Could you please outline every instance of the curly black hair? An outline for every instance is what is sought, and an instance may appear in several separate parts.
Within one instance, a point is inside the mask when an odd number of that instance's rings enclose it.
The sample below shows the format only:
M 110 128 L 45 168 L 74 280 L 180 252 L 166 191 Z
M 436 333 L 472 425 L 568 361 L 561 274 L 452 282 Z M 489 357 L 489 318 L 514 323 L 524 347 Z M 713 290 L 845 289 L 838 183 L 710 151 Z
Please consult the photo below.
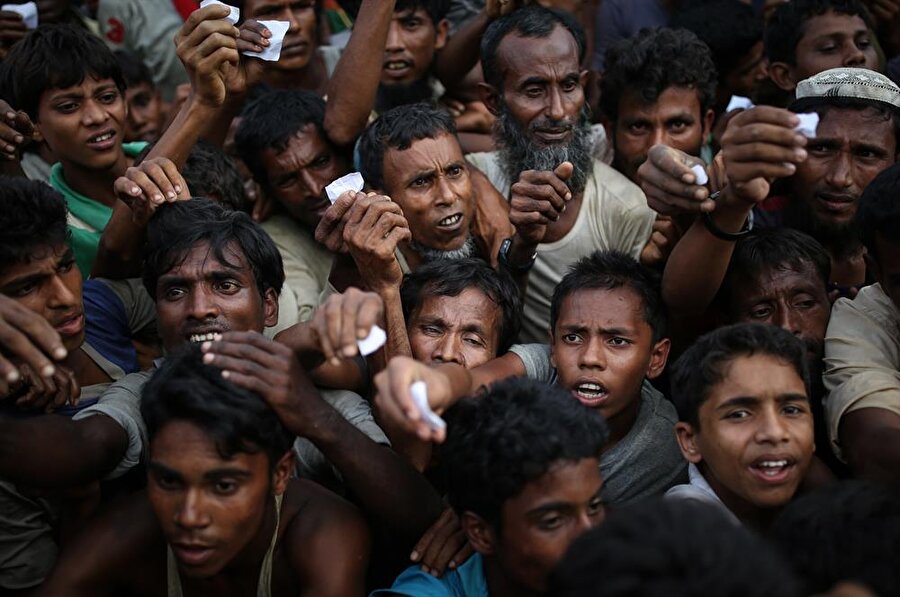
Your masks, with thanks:
M 67 243 L 69 236 L 67 225 L 67 209 L 65 200 L 61 194 L 43 182 L 33 181 L 20 177 L 0 176 L 0 227 L 0 271 L 12 266 L 30 261 L 45 250 L 56 248 Z

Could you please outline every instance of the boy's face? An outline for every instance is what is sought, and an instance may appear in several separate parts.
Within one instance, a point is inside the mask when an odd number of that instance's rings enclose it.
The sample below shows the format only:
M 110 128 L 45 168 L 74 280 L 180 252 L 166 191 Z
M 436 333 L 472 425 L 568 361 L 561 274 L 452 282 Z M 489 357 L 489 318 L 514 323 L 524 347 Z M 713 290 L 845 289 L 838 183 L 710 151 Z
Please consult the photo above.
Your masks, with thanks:
M 245 18 L 252 18 L 258 20 L 273 20 L 288 21 L 290 25 L 284 39 L 280 60 L 271 64 L 273 68 L 286 71 L 302 70 L 308 65 L 317 47 L 317 25 L 315 7 L 315 0 L 245 0 L 244 9 Z
M 409 84 L 424 79 L 428 74 L 434 58 L 435 51 L 442 48 L 446 42 L 448 24 L 446 20 L 440 21 L 436 27 L 428 13 L 423 7 L 393 12 L 385 49 L 381 83 L 388 86 Z
M 665 144 L 695 156 L 699 156 L 704 139 L 709 130 L 714 114 L 710 109 L 704 114 L 701 107 L 699 92 L 694 88 L 673 86 L 664 90 L 654 103 L 648 103 L 641 98 L 639 90 L 628 87 L 619 102 L 619 114 L 611 135 L 615 144 L 614 167 L 635 182 L 637 170 L 646 159 L 650 148 L 657 144 Z
M 162 124 L 162 104 L 160 96 L 154 87 L 146 81 L 126 88 L 125 95 L 128 111 L 126 123 L 125 142 L 140 141 L 155 142 L 159 137 Z
M 687 460 L 699 466 L 707 481 L 722 501 L 737 515 L 762 508 L 775 508 L 783 506 L 793 497 L 809 466 L 814 451 L 813 420 L 803 380 L 791 365 L 768 355 L 758 354 L 751 356 L 740 356 L 725 365 L 724 379 L 710 389 L 708 398 L 701 405 L 698 412 L 699 430 L 684 421 L 676 424 L 676 433 L 682 452 Z
M 483 364 L 496 357 L 499 343 L 501 311 L 500 306 L 477 287 L 465 288 L 458 296 L 444 296 L 432 294 L 424 297 L 419 305 L 413 310 L 407 327 L 412 356 L 416 359 L 429 364 L 436 363 L 455 362 L 467 368 L 473 368 Z
M 292 218 L 309 230 L 314 231 L 326 210 L 331 205 L 324 192 L 326 186 L 350 171 L 348 164 L 319 133 L 315 125 L 309 123 L 292 136 L 284 150 L 277 152 L 274 148 L 264 149 L 260 161 L 265 169 L 268 181 L 267 189 Z
M 277 324 L 278 313 L 277 294 L 271 288 L 264 297 L 260 295 L 253 272 L 243 252 L 236 243 L 230 244 L 223 253 L 229 264 L 218 260 L 207 243 L 202 243 L 189 250 L 182 260 L 159 278 L 155 294 L 159 331 L 166 351 L 172 351 L 188 342 L 202 342 L 210 334 L 232 331 L 263 331 L 264 327 Z
M 409 148 L 403 151 L 392 148 L 386 148 L 383 161 L 383 176 L 385 189 L 396 203 L 402 208 L 404 216 L 408 221 L 413 240 L 426 247 L 440 251 L 449 251 L 460 249 L 469 237 L 472 220 L 474 216 L 474 195 L 468 166 L 456 137 L 445 132 L 433 138 L 425 138 L 413 141 Z
M 662 372 L 668 355 L 668 340 L 653 342 L 653 331 L 645 319 L 643 302 L 636 291 L 626 286 L 611 290 L 601 289 L 579 290 L 566 297 L 561 304 L 555 328 L 551 333 L 551 361 L 558 373 L 558 384 L 570 391 L 582 404 L 598 410 L 606 420 L 613 421 L 619 415 L 635 412 L 640 402 L 641 386 L 645 377 L 654 378 Z
M 805 31 L 795 50 L 795 64 L 791 78 L 795 84 L 807 78 L 829 69 L 841 67 L 855 67 L 877 70 L 879 65 L 878 56 L 870 33 L 862 17 L 829 12 L 810 18 L 805 24 Z
M 125 100 L 112 79 L 99 80 L 87 75 L 80 84 L 64 89 L 48 89 L 42 93 L 39 102 L 37 127 L 50 148 L 63 164 L 70 163 L 86 169 L 97 170 L 107 170 L 113 167 L 121 157 L 127 110 Z
M 773 267 L 756 275 L 736 275 L 731 282 L 730 323 L 766 323 L 778 326 L 795 335 L 805 344 L 810 361 L 816 361 L 823 356 L 825 333 L 830 316 L 831 306 L 825 284 L 811 263 L 804 263 L 799 267 Z
M 55 247 L 47 247 L 36 255 L 32 260 L 7 267 L 0 274 L 0 293 L 15 300 L 25 307 L 43 317 L 60 335 L 66 349 L 71 353 L 83 344 L 85 333 L 85 323 L 83 312 L 81 275 L 75 264 L 74 256 L 68 243 Z
M 597 458 L 589 458 L 573 462 L 561 462 L 538 479 L 527 484 L 521 493 L 505 502 L 501 511 L 501 530 L 496 535 L 496 543 L 492 553 L 505 575 L 515 586 L 527 591 L 546 592 L 549 574 L 574 540 L 584 532 L 600 524 L 605 516 L 605 509 L 600 497 L 602 482 Z
M 274 502 L 274 495 L 285 492 L 292 459 L 288 457 L 279 462 L 273 474 L 270 470 L 269 457 L 263 452 L 252 453 L 238 452 L 229 459 L 221 457 L 211 436 L 191 422 L 173 420 L 162 427 L 151 441 L 147 492 L 149 500 L 167 541 L 172 548 L 181 573 L 188 577 L 209 578 L 219 573 L 244 552 L 260 532 L 267 507 Z

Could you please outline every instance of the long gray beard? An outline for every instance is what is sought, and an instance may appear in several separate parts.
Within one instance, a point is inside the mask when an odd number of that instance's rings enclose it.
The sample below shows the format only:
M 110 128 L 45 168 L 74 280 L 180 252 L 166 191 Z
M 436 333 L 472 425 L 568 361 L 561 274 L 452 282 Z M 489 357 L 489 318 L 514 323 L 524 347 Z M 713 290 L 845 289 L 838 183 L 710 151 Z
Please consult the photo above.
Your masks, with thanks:
M 477 251 L 477 246 L 473 237 L 469 236 L 463 245 L 457 249 L 444 251 L 425 246 L 413 240 L 410 243 L 410 247 L 420 255 L 424 261 L 429 263 L 434 261 L 463 259 L 475 256 Z
M 506 104 L 502 102 L 494 131 L 495 140 L 500 148 L 498 154 L 500 165 L 510 185 L 517 181 L 521 173 L 528 170 L 545 171 L 554 171 L 562 162 L 569 161 L 574 167 L 573 174 L 566 183 L 573 194 L 579 194 L 583 191 L 593 166 L 592 145 L 587 107 L 582 110 L 578 122 L 570 125 L 574 132 L 572 139 L 565 145 L 539 146 L 532 142 L 527 134 L 516 120 Z M 543 122 L 533 122 L 530 126 L 551 124 L 544 120 Z M 557 127 L 561 123 L 551 123 Z

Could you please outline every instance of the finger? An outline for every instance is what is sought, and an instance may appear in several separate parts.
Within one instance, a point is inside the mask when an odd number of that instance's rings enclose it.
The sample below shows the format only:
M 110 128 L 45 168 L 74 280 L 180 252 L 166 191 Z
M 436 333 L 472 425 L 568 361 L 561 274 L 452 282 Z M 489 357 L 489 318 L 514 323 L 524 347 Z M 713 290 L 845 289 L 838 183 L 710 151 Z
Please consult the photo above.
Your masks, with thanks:
M 161 205 L 165 200 L 163 193 L 154 181 L 149 177 L 145 171 L 139 168 L 132 167 L 126 172 L 126 176 L 141 189 L 141 197 L 147 201 L 154 205 Z
M 692 159 L 683 152 L 663 144 L 657 144 L 652 147 L 648 153 L 647 168 L 642 165 L 639 169 L 639 174 L 646 172 L 651 173 L 658 171 L 670 178 L 689 184 L 695 184 L 696 176 L 690 168 L 695 164 L 703 164 L 700 160 Z M 657 178 L 663 178 L 658 173 Z
M 574 165 L 568 161 L 564 161 L 553 171 L 559 179 L 563 181 L 567 181 L 571 177 L 574 172 Z
M 177 193 L 165 170 L 158 163 L 152 162 L 148 162 L 142 165 L 142 169 L 163 196 L 162 201 L 173 201 L 177 197 Z
M 638 173 L 642 188 L 652 187 L 667 195 L 671 195 L 680 198 L 702 201 L 708 197 L 709 193 L 705 186 L 694 184 L 695 174 L 685 167 L 689 174 L 683 176 L 675 173 L 675 170 L 667 171 L 651 166 L 644 167 L 646 163 L 639 168 Z M 684 182 L 688 177 L 692 178 L 690 183 Z
M 190 198 L 190 192 L 187 184 L 180 172 L 173 162 L 167 159 L 160 160 L 160 165 L 165 174 L 166 178 L 170 181 L 177 198 L 186 199 Z
M 343 312 L 340 305 L 336 302 L 330 301 L 324 305 L 324 319 L 326 324 L 329 340 L 332 346 L 341 349 L 342 353 L 344 348 L 354 351 L 349 356 L 353 356 L 357 353 L 353 349 L 355 344 L 351 347 L 345 347 L 342 341 Z M 332 357 L 334 363 L 339 363 L 340 359 L 338 355 Z
M 433 557 L 429 566 L 435 575 L 439 577 L 443 575 L 447 569 L 452 567 L 451 565 L 454 561 L 456 554 L 461 551 L 468 542 L 468 538 L 459 526 L 457 525 L 454 531 L 443 543 L 442 547 Z
M 335 352 L 335 348 L 330 338 L 330 333 L 324 305 L 320 305 L 316 310 L 312 322 L 312 326 L 317 335 L 320 350 L 326 362 L 340 361 Z
M 59 335 L 44 318 L 23 307 L 7 297 L 0 295 L 0 344 L 6 351 L 18 357 L 45 377 L 53 374 L 54 367 L 46 355 L 56 360 L 63 360 L 68 355 Z
M 766 123 L 792 129 L 799 124 L 799 118 L 793 113 L 785 109 L 768 106 L 756 106 L 738 114 L 730 121 L 726 130 L 726 134 L 736 128 L 742 128 L 753 123 Z
M 557 221 L 560 217 L 562 212 L 562 208 L 558 208 L 553 203 L 546 199 L 534 198 L 524 195 L 515 195 L 510 203 L 510 217 L 512 218 L 513 213 L 537 213 L 543 215 L 550 222 Z
M 801 147 L 788 147 L 766 143 L 751 143 L 745 144 L 728 146 L 725 150 L 725 157 L 728 169 L 732 169 L 732 164 L 737 162 L 756 163 L 789 162 L 800 163 L 807 158 L 807 151 Z
M 771 180 L 790 177 L 795 173 L 797 169 L 795 164 L 789 162 L 781 164 L 767 163 L 753 163 L 746 165 L 734 165 L 733 163 L 729 169 L 729 176 L 733 183 L 737 184 L 761 178 Z
M 548 185 L 553 188 L 557 196 L 566 201 L 570 200 L 572 196 L 568 185 L 553 172 L 535 171 L 526 171 L 521 174 L 518 182 L 523 182 L 531 185 L 538 186 Z
M 434 539 L 441 527 L 452 520 L 452 510 L 447 507 L 441 515 L 426 531 L 416 544 L 410 556 L 410 560 L 416 562 L 421 559 L 427 548 Z
M 383 303 L 380 297 L 366 293 L 363 299 L 357 314 L 356 328 L 357 338 L 362 339 L 366 337 L 373 326 L 380 323 L 383 313 Z
M 565 209 L 567 200 L 565 199 L 565 195 L 560 195 L 556 189 L 550 184 L 539 184 L 537 185 L 520 181 L 514 184 L 511 190 L 514 203 L 520 199 L 531 200 L 544 204 L 557 216 Z M 545 210 L 539 210 L 545 213 L 550 213 Z
M 364 294 L 354 289 L 348 289 L 354 291 L 345 293 L 341 305 L 341 324 L 339 344 L 341 348 L 341 354 L 346 358 L 350 358 L 354 356 L 358 353 L 358 347 L 357 343 L 359 339 L 358 330 L 359 329 L 358 320 L 359 311 L 364 298 Z

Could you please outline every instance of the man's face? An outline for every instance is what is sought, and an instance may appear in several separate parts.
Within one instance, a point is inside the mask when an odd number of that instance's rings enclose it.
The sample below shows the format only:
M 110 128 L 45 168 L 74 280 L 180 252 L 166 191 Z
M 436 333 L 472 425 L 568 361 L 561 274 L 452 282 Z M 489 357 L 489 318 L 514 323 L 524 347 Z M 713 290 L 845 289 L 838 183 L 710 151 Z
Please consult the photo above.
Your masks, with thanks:
M 876 243 L 877 257 L 868 260 L 873 264 L 876 278 L 884 291 L 891 299 L 896 307 L 900 310 L 900 245 L 897 238 L 889 240 L 880 233 L 876 233 Z
M 811 361 L 815 362 L 821 359 L 823 355 L 825 333 L 830 316 L 831 306 L 824 282 L 810 263 L 804 263 L 801 267 L 779 266 L 761 272 L 756 275 L 736 274 L 731 283 L 730 323 L 766 323 L 778 326 L 795 335 L 805 344 Z
M 85 324 L 82 299 L 82 277 L 75 263 L 74 255 L 68 243 L 55 247 L 47 247 L 33 257 L 30 261 L 9 266 L 0 273 L 0 293 L 15 300 L 25 307 L 43 317 L 60 335 L 66 349 L 71 353 L 83 344 L 85 335 Z
M 712 112 L 703 113 L 698 91 L 692 88 L 672 86 L 664 90 L 654 103 L 647 104 L 642 98 L 639 91 L 628 87 L 619 102 L 618 120 L 614 124 L 615 167 L 633 181 L 637 180 L 636 175 L 638 167 L 646 161 L 649 150 L 654 145 L 662 143 L 698 157 L 712 117 Z
M 521 129 L 525 131 L 532 144 L 545 147 L 565 144 L 571 142 L 585 102 L 583 87 L 586 75 L 580 68 L 576 41 L 566 29 L 558 24 L 548 38 L 528 38 L 513 34 L 508 35 L 499 43 L 497 60 L 504 75 L 503 90 L 499 99 L 509 110 Z
M 652 329 L 645 319 L 642 300 L 632 288 L 621 287 L 612 290 L 600 289 L 587 289 L 574 292 L 563 300 L 555 327 L 551 336 L 551 361 L 557 372 L 559 385 L 567 389 L 584 405 L 599 410 L 606 420 L 613 421 L 617 416 L 636 412 L 640 400 L 641 386 L 645 377 L 654 369 L 664 367 L 665 357 L 658 364 Z
M 699 430 L 680 422 L 675 429 L 685 457 L 699 466 L 709 484 L 728 507 L 738 515 L 760 508 L 783 507 L 794 495 L 808 468 L 814 451 L 812 415 L 803 381 L 792 366 L 769 355 L 757 354 L 752 356 L 740 356 L 727 364 L 724 379 L 710 389 L 709 397 L 698 409 Z
M 64 89 L 49 89 L 41 94 L 38 107 L 38 129 L 50 148 L 63 164 L 70 163 L 87 169 L 104 170 L 112 168 L 121 157 L 127 110 L 125 101 L 112 79 L 99 80 L 88 76 L 80 84 Z
M 539 478 L 527 484 L 521 493 L 505 502 L 501 510 L 502 529 L 499 534 L 495 556 L 502 571 L 515 587 L 520 587 L 523 591 L 546 592 L 549 574 L 574 540 L 584 532 L 600 524 L 606 515 L 600 496 L 602 485 L 598 459 L 588 458 L 574 462 L 560 462 Z
M 456 137 L 445 132 L 435 137 L 413 141 L 408 150 L 389 148 L 384 153 L 383 172 L 385 190 L 402 209 L 411 231 L 413 241 L 425 247 L 439 251 L 452 251 L 462 248 L 469 237 L 474 210 L 473 190 L 468 168 Z
M 171 546 L 181 573 L 192 578 L 208 578 L 216 575 L 244 552 L 260 531 L 268 505 L 273 501 L 273 486 L 279 485 L 278 479 L 270 471 L 269 458 L 262 450 L 256 453 L 238 452 L 227 460 L 221 456 L 212 437 L 191 422 L 171 420 L 158 431 L 151 442 L 147 495 L 167 542 Z
M 806 31 L 797 44 L 795 53 L 796 65 L 792 68 L 794 84 L 829 69 L 841 67 L 854 67 L 878 70 L 879 62 L 872 36 L 861 17 L 846 15 L 829 11 L 821 15 L 810 18 L 805 25 Z
M 428 13 L 423 7 L 394 12 L 386 42 L 381 80 L 381 84 L 387 86 L 409 84 L 427 77 L 436 51 L 445 45 L 447 33 L 447 21 L 441 21 L 436 27 Z
M 723 86 L 729 95 L 737 95 L 747 97 L 752 97 L 757 87 L 767 76 L 767 62 L 765 58 L 763 41 L 759 41 L 748 51 L 729 73 L 725 74 Z
M 253 331 L 262 332 L 264 327 L 277 323 L 277 296 L 273 290 L 268 290 L 265 296 L 260 295 L 252 269 L 237 243 L 231 243 L 223 253 L 228 263 L 218 260 L 206 242 L 189 249 L 183 260 L 159 278 L 155 295 L 159 330 L 165 349 L 170 352 L 189 342 L 200 342 L 209 339 L 208 335 L 230 331 Z
M 148 82 L 142 82 L 126 89 L 125 95 L 128 111 L 125 134 L 125 142 L 138 141 L 154 142 L 159 138 L 162 114 L 162 102 L 158 93 Z
M 897 143 L 892 122 L 873 109 L 856 110 L 832 108 L 825 112 L 820 122 L 815 139 L 810 139 L 807 145 L 808 159 L 798 165 L 796 174 L 790 179 L 796 208 L 802 210 L 814 229 L 837 232 L 852 225 L 860 195 L 873 178 L 896 161 Z
M 497 356 L 500 332 L 499 327 L 502 315 L 499 305 L 477 287 L 465 288 L 458 296 L 446 296 L 431 294 L 424 297 L 418 307 L 412 311 L 407 327 L 413 358 L 428 364 L 436 363 L 455 362 L 467 368 L 474 368 L 487 362 Z
M 265 149 L 261 156 L 261 162 L 265 169 L 268 180 L 267 189 L 271 194 L 295 220 L 310 230 L 315 230 L 323 214 L 331 204 L 325 195 L 324 189 L 329 184 L 350 171 L 346 160 L 334 151 L 330 144 L 320 135 L 314 124 L 308 124 L 295 133 L 290 139 L 286 148 L 279 152 L 272 148 Z
M 269 63 L 275 70 L 292 71 L 304 69 L 309 63 L 316 49 L 317 23 L 315 9 L 315 0 L 245 0 L 244 17 L 259 20 L 271 20 L 286 21 L 290 23 L 289 28 L 285 36 L 280 59 L 274 63 Z

